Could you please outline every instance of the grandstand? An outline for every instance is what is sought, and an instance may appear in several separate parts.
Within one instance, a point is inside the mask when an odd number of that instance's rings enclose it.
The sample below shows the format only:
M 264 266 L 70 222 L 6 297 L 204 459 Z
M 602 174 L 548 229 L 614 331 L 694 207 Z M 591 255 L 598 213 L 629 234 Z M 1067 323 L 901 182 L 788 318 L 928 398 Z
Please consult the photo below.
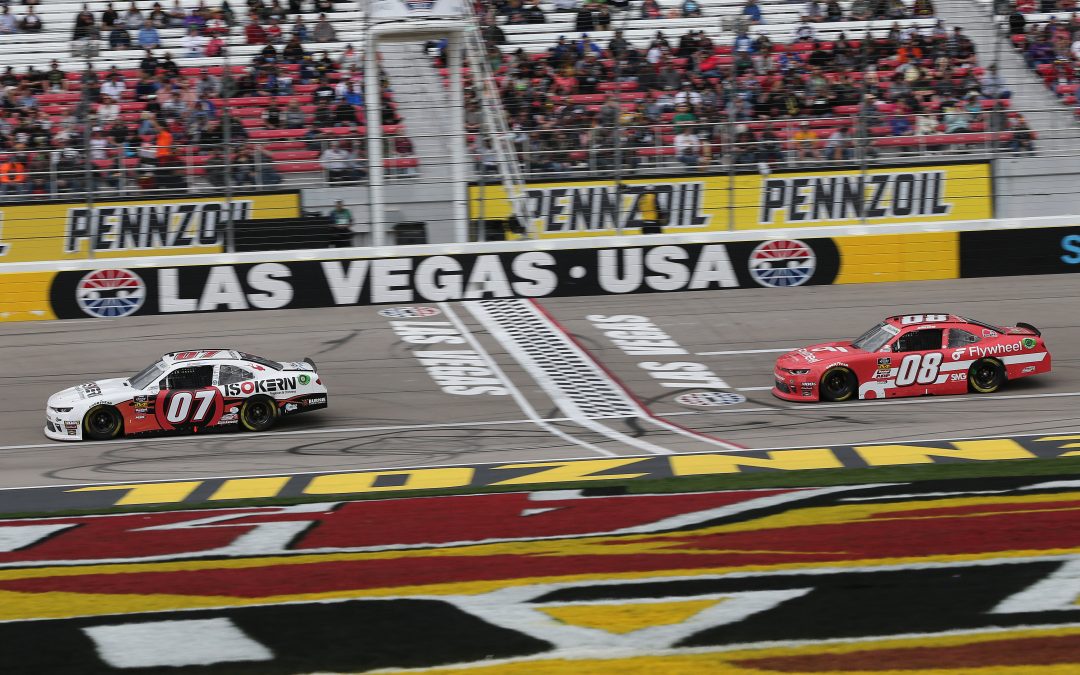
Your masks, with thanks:
M 1062 100 L 1037 98 L 1019 68 L 1003 67 L 1004 87 L 987 63 L 1008 66 L 995 48 L 993 10 L 959 0 L 931 3 L 849 1 L 805 4 L 767 0 L 647 0 L 609 4 L 561 0 L 557 3 L 478 2 L 490 62 L 525 176 L 693 171 L 762 171 L 779 168 L 902 163 L 944 157 L 968 159 L 1029 155 L 1074 134 L 1059 112 L 1076 103 L 1078 81 L 1060 65 L 1033 64 Z M 13 19 L 0 19 L 0 82 L 5 112 L 0 131 L 0 191 L 8 202 L 43 195 L 68 198 L 89 192 L 105 196 L 204 190 L 362 185 L 368 175 L 362 71 L 366 20 L 361 0 L 208 6 L 186 0 L 169 7 L 141 0 L 129 3 L 57 3 L 13 7 Z M 445 183 L 447 162 L 469 161 L 481 179 L 499 169 L 476 113 L 483 102 L 477 88 L 470 89 L 465 116 L 472 157 L 457 159 L 446 154 L 447 116 L 438 112 L 444 57 L 434 43 L 427 49 L 381 48 L 387 90 L 381 103 L 387 180 L 412 187 Z M 1027 30 L 1011 39 L 1025 49 L 1044 16 L 1031 13 Z M 21 23 L 31 6 L 41 29 Z

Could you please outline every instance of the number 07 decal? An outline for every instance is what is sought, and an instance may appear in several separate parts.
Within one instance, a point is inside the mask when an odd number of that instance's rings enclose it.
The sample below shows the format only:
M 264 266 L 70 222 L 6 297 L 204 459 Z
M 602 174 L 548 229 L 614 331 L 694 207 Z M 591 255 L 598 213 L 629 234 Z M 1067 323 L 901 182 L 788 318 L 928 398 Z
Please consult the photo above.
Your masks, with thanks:
M 205 388 L 207 389 L 164 391 L 159 394 L 155 409 L 155 416 L 162 430 L 172 430 L 178 426 L 206 427 L 216 424 L 223 414 L 223 396 L 217 388 Z
M 924 354 L 912 354 L 904 357 L 898 368 L 895 382 L 896 386 L 907 386 L 913 384 L 931 384 L 936 380 L 942 361 L 942 354 L 938 352 Z

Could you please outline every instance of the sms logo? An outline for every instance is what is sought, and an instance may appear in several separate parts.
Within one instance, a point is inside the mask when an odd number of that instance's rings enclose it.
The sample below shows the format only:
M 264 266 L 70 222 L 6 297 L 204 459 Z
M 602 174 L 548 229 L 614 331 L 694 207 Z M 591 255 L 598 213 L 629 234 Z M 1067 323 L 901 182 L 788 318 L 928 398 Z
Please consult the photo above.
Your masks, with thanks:
M 1061 260 L 1066 264 L 1073 265 L 1080 263 L 1080 235 L 1072 234 L 1063 237 L 1061 243 L 1061 248 L 1068 253 L 1061 256 Z

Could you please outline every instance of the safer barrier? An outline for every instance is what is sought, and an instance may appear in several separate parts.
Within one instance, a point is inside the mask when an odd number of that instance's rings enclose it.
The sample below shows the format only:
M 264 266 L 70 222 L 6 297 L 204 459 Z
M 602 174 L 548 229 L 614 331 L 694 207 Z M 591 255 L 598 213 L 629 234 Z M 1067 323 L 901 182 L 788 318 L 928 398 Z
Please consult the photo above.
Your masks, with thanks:
M 1080 226 L 1061 217 L 1024 222 L 972 221 L 962 223 L 812 228 L 700 235 L 662 235 L 582 240 L 398 247 L 391 249 L 349 249 L 147 258 L 68 263 L 58 272 L 55 263 L 12 264 L 0 271 L 0 320 L 70 319 L 229 311 L 246 311 L 520 297 L 593 296 L 755 288 L 779 292 L 799 286 L 946 279 L 1017 274 L 1072 272 L 1080 262 Z

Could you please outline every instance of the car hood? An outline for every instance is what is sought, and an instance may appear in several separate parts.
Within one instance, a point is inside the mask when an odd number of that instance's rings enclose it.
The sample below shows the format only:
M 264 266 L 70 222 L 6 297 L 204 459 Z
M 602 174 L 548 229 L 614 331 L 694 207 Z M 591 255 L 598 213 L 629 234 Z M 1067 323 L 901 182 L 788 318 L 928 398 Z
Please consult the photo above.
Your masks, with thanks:
M 48 405 L 58 407 L 71 407 L 84 402 L 93 403 L 99 400 L 114 402 L 119 399 L 131 395 L 134 391 L 127 383 L 127 378 L 109 378 L 85 383 L 65 389 L 54 394 L 49 398 Z
M 776 366 L 791 369 L 802 369 L 814 367 L 828 366 L 834 363 L 850 360 L 855 353 L 863 353 L 861 349 L 853 347 L 851 341 L 837 341 L 811 345 L 787 353 L 778 358 Z

